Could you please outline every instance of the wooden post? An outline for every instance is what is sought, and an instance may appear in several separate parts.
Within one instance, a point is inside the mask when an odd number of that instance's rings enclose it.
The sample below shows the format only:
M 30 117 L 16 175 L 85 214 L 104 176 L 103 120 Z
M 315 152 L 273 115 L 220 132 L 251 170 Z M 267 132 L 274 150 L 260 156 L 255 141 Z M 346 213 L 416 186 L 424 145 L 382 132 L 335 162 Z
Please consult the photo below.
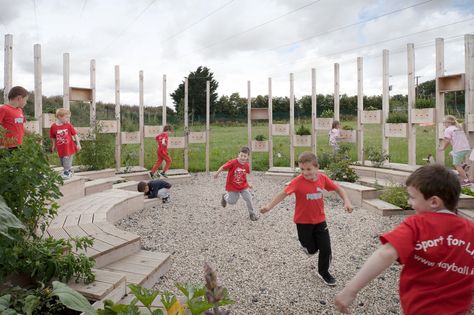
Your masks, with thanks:
M 272 131 L 273 119 L 272 98 L 272 80 L 269 76 L 268 81 L 268 110 L 269 118 L 268 122 L 269 142 L 269 168 L 273 168 L 273 135 Z
M 357 61 L 357 86 L 358 90 L 357 99 L 357 158 L 364 166 L 365 160 L 363 148 L 364 140 L 364 127 L 361 122 L 363 111 L 363 58 L 358 56 Z
M 295 162 L 294 137 L 295 132 L 294 129 L 294 74 L 290 72 L 290 166 L 293 171 L 295 167 Z
M 69 103 L 70 95 L 69 89 L 70 75 L 70 58 L 69 53 L 64 53 L 63 56 L 63 108 L 68 109 L 69 111 L 70 107 L 70 101 Z
M 247 83 L 247 106 L 248 126 L 248 147 L 251 148 L 252 134 L 251 127 L 252 122 L 251 117 L 251 84 L 250 79 Z M 249 162 L 250 172 L 252 169 L 252 150 L 250 150 L 249 158 Z
M 415 59 L 414 44 L 410 42 L 407 46 L 407 65 L 408 85 L 407 83 L 408 91 L 408 122 L 409 122 L 407 130 L 408 142 L 408 165 L 416 165 L 416 125 L 411 123 L 412 119 L 412 111 L 415 107 L 416 100 L 415 89 Z M 437 128 L 437 124 L 435 127 Z
M 317 143 L 316 138 L 317 140 L 316 121 L 317 113 L 316 109 L 317 107 L 316 86 L 316 69 L 312 67 L 311 71 L 312 85 L 312 94 L 311 103 L 312 107 L 311 118 L 312 116 L 311 123 L 312 126 L 311 131 L 311 147 L 313 151 L 314 154 L 317 154 Z
M 465 42 L 465 123 L 468 123 L 468 114 L 474 114 L 474 34 L 466 34 L 464 38 Z M 467 132 L 471 147 L 474 145 L 474 133 L 470 132 Z
M 143 70 L 140 70 L 139 73 L 139 125 L 140 139 L 139 166 L 144 167 L 144 81 Z
M 383 51 L 383 84 L 382 107 L 382 148 L 388 155 L 389 151 L 389 138 L 385 134 L 385 129 L 386 119 L 388 118 L 389 110 L 389 52 L 386 48 Z
M 439 77 L 444 76 L 444 40 L 441 38 L 436 38 L 436 117 L 435 121 L 436 123 L 435 133 L 436 141 L 435 139 L 436 147 L 436 162 L 444 165 L 445 159 L 444 151 L 437 150 L 437 147 L 442 143 L 443 139 L 440 139 L 440 136 L 438 128 L 438 124 L 444 120 L 444 112 L 445 102 L 444 93 L 439 92 Z
M 93 58 L 90 62 L 90 87 L 92 91 L 92 97 L 90 107 L 90 126 L 94 126 L 96 122 L 96 62 Z
M 12 78 L 13 56 L 13 35 L 11 34 L 6 34 L 5 36 L 4 59 L 4 103 L 8 103 L 8 94 L 10 90 L 12 87 Z
M 334 119 L 340 121 L 340 97 L 339 93 L 340 87 L 340 83 L 339 64 L 335 62 L 334 67 Z
M 120 103 L 120 72 L 119 65 L 116 65 L 115 68 L 115 117 L 117 124 L 117 129 L 115 145 L 115 167 L 117 171 L 120 170 L 121 164 L 121 121 L 120 116 L 121 118 Z
M 166 98 L 166 76 L 164 73 L 163 78 L 163 83 L 162 108 L 162 126 L 164 127 L 167 123 L 167 117 Z
M 206 81 L 206 174 L 209 174 L 209 158 L 210 138 L 210 80 Z
M 185 81 L 185 89 L 184 110 L 184 138 L 185 142 L 184 153 L 184 170 L 188 170 L 189 166 L 188 157 L 189 143 L 189 139 L 188 134 L 189 136 L 188 123 L 188 100 L 189 96 L 188 92 L 189 84 L 189 80 L 186 76 Z
M 43 133 L 43 125 L 42 102 L 42 71 L 41 48 L 41 44 L 34 44 L 34 77 L 35 81 L 34 94 L 34 114 L 35 118 L 38 122 L 39 126 L 39 130 L 38 131 L 41 136 Z

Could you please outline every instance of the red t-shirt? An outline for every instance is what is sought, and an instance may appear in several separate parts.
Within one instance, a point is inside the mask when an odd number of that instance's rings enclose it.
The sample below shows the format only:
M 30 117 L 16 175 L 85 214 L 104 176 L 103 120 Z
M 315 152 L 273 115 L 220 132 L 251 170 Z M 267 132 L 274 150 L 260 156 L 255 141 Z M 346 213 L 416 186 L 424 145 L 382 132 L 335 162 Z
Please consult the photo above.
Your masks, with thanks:
M 246 176 L 247 173 L 250 173 L 249 162 L 242 164 L 236 159 L 232 159 L 234 160 L 230 160 L 224 164 L 223 169 L 228 171 L 226 183 L 226 191 L 237 192 L 248 188 L 249 187 Z
M 23 114 L 23 109 L 14 107 L 8 104 L 4 105 L 0 106 L 0 125 L 5 129 L 6 129 L 6 141 L 1 141 L 0 144 L 1 145 L 8 148 L 17 146 L 22 144 L 24 133 L 24 123 L 26 123 L 26 120 Z M 11 140 L 7 140 L 8 139 L 13 139 Z
M 474 283 L 474 223 L 470 221 L 449 213 L 435 212 L 427 212 L 409 217 L 393 230 L 379 237 L 382 243 L 390 243 L 397 251 L 400 263 L 404 265 L 400 277 L 400 299 L 404 314 L 429 315 L 437 314 L 442 315 L 462 314 L 469 310 L 473 301 Z
M 58 155 L 60 157 L 70 156 L 76 153 L 77 149 L 76 150 L 76 145 L 73 140 L 72 136 L 76 135 L 76 131 L 71 123 L 67 123 L 60 125 L 53 123 L 50 129 L 50 138 L 55 139 Z
M 323 195 L 323 191 L 331 191 L 336 190 L 338 186 L 327 176 L 322 173 L 318 173 L 316 181 L 311 181 L 307 179 L 302 175 L 300 175 L 295 178 L 288 184 L 284 190 L 288 195 L 294 193 L 296 198 L 294 218 L 294 223 L 301 224 L 317 224 L 325 221 L 325 217 Z
M 155 138 L 158 144 L 158 152 L 160 153 L 167 154 L 168 142 L 168 134 L 164 132 L 156 136 L 156 138 Z

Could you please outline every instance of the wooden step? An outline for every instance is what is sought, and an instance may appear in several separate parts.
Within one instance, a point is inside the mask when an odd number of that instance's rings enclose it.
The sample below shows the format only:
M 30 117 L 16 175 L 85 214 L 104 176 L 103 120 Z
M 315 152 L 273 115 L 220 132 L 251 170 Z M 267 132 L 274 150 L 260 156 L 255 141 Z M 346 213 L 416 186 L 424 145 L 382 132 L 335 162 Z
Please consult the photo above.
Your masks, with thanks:
M 88 179 L 89 180 L 100 179 L 98 178 L 114 177 L 115 175 L 115 169 L 109 168 L 109 169 L 90 171 L 85 171 L 77 172 L 76 175 L 84 177 Z
M 167 174 L 168 177 L 167 178 L 161 177 L 159 178 L 166 181 L 172 184 L 173 184 L 190 181 L 189 180 L 193 177 L 189 174 L 183 174 L 169 175 Z
M 113 272 L 125 274 L 127 283 L 127 285 L 131 283 L 140 285 L 144 287 L 151 288 L 159 279 L 162 276 L 169 270 L 171 262 L 171 256 L 168 254 L 141 250 L 120 260 L 103 267 L 102 269 Z M 128 287 L 126 292 L 129 292 Z
M 111 294 L 114 290 L 118 289 L 122 294 L 122 298 L 126 292 L 126 278 L 124 274 L 117 273 L 105 270 L 97 269 L 92 270 L 95 274 L 95 281 L 89 284 L 81 282 L 76 283 L 75 280 L 72 280 L 67 283 L 68 286 L 82 294 L 85 297 L 90 300 L 96 301 L 104 299 Z M 117 301 L 121 299 L 119 298 Z
M 113 184 L 120 183 L 126 181 L 123 178 L 116 176 L 113 177 L 109 177 L 96 179 L 89 181 L 88 180 L 85 184 L 85 194 L 86 196 L 95 193 L 103 191 L 110 189 L 112 189 Z
M 463 217 L 472 221 L 474 221 L 474 209 L 458 209 L 458 215 L 461 217 Z
M 113 189 L 119 189 L 131 191 L 137 191 L 137 186 L 139 182 L 137 181 L 133 181 L 126 181 L 121 183 L 113 184 Z
M 375 211 L 383 216 L 398 215 L 410 215 L 415 213 L 414 210 L 403 210 L 403 209 L 399 207 L 384 201 L 380 199 L 367 199 L 362 201 L 362 208 L 369 210 Z
M 361 207 L 364 199 L 371 199 L 378 198 L 381 193 L 382 192 L 372 187 L 369 187 L 355 183 L 345 182 L 337 182 L 338 185 L 344 189 L 348 196 L 354 206 Z
M 69 179 L 63 181 L 65 182 L 60 187 L 60 191 L 63 196 L 57 201 L 60 206 L 77 199 L 84 197 L 85 193 L 85 185 L 86 179 L 82 177 L 78 176 L 74 176 Z
M 360 176 L 357 181 L 361 184 L 365 186 L 368 186 L 376 188 L 387 187 L 393 186 L 395 185 L 399 185 L 398 183 L 392 182 L 391 181 L 374 178 L 375 177 Z
M 458 208 L 473 209 L 474 209 L 474 197 L 469 195 L 463 194 L 461 194 L 459 200 L 458 204 Z
M 151 180 L 150 173 L 149 171 L 145 171 L 141 172 L 137 172 L 131 173 L 120 174 L 120 176 L 128 181 L 147 181 Z

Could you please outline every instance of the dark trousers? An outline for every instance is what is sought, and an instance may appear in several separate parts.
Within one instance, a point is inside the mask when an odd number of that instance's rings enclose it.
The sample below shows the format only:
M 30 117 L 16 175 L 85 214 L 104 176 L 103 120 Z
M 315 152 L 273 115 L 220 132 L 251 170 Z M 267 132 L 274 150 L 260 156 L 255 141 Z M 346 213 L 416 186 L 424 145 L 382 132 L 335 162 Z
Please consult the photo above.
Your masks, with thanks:
M 300 242 L 303 247 L 307 250 L 308 254 L 313 255 L 319 251 L 318 268 L 318 273 L 323 273 L 328 271 L 332 256 L 329 232 L 326 222 L 322 222 L 317 224 L 297 224 L 297 228 L 298 236 Z

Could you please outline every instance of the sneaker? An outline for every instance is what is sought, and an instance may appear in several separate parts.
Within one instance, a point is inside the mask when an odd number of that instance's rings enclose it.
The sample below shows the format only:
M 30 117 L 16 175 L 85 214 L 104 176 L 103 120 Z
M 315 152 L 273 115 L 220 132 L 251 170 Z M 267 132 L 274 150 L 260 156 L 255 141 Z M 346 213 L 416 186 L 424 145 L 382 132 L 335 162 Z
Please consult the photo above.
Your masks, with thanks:
M 221 206 L 225 208 L 227 204 L 227 201 L 225 199 L 225 194 L 226 193 L 222 194 L 221 202 Z
M 154 176 L 153 172 L 150 171 L 149 174 L 152 179 L 154 178 Z
M 250 220 L 253 221 L 257 221 L 258 220 L 258 216 L 254 213 L 251 213 L 250 216 Z
M 322 274 L 318 272 L 317 275 L 322 279 L 325 284 L 331 286 L 335 286 L 336 284 L 336 280 L 328 271 Z
M 170 197 L 168 196 L 163 198 L 162 199 L 162 203 L 169 203 L 170 201 Z
M 160 175 L 165 178 L 169 178 L 168 177 L 164 172 L 160 172 Z

